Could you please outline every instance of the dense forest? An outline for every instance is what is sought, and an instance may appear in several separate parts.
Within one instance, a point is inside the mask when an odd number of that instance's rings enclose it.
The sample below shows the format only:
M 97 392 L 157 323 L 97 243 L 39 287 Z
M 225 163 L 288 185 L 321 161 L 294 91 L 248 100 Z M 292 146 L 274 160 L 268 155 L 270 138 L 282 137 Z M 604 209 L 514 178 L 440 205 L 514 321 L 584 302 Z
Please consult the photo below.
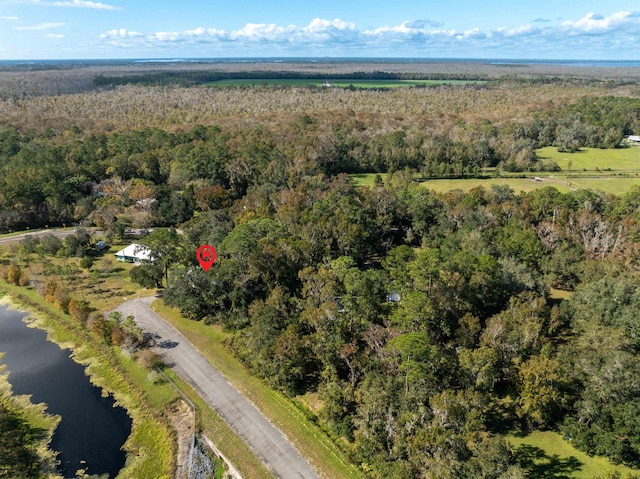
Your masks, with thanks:
M 169 230 L 149 236 L 157 262 L 137 267 L 131 279 L 148 286 L 164 286 L 164 301 L 194 320 L 221 324 L 234 334 L 229 346 L 259 377 L 291 395 L 316 394 L 319 399 L 318 420 L 371 478 L 527 477 L 503 434 L 513 431 L 556 430 L 580 450 L 632 466 L 640 467 L 640 335 L 639 310 L 640 188 L 616 197 L 585 190 L 563 194 L 551 187 L 518 196 L 506 185 L 436 194 L 421 186 L 415 179 L 480 176 L 486 167 L 509 172 L 555 168 L 537 159 L 534 149 L 552 145 L 565 152 L 585 147 L 616 148 L 625 135 L 640 133 L 640 101 L 635 84 L 562 79 L 542 82 L 507 80 L 486 85 L 447 86 L 379 92 L 285 88 L 226 89 L 120 86 L 89 94 L 29 98 L 2 102 L 5 123 L 0 132 L 0 231 L 75 223 L 98 226 L 119 237 L 127 227 L 180 226 L 183 236 Z M 195 251 L 202 243 L 216 246 L 219 260 L 207 274 L 196 265 Z M 390 173 L 371 188 L 356 188 L 348 173 Z M 549 292 L 572 292 L 563 302 Z
M 426 178 L 482 176 L 486 167 L 497 167 L 497 171 L 553 170 L 557 165 L 538 161 L 534 149 L 552 144 L 562 151 L 574 151 L 582 146 L 616 148 L 624 136 L 640 130 L 640 99 L 611 96 L 583 96 L 569 103 L 537 108 L 525 117 L 519 107 L 499 114 L 496 103 L 520 90 L 512 86 L 498 92 L 475 86 L 457 87 L 446 86 L 423 94 L 439 98 L 444 110 L 447 101 L 461 109 L 477 100 L 480 108 L 494 106 L 495 120 L 465 113 L 425 115 L 379 114 L 338 111 L 332 113 L 290 114 L 277 121 L 230 120 L 219 125 L 199 125 L 180 132 L 153 127 L 117 132 L 86 132 L 77 126 L 62 130 L 50 128 L 35 130 L 6 125 L 0 130 L 0 231 L 86 222 L 110 229 L 125 225 L 177 225 L 190 219 L 196 211 L 218 209 L 246 196 L 250 190 L 293 188 L 317 174 L 327 178 L 344 173 L 389 173 L 409 169 Z M 291 90 L 291 98 L 298 94 L 313 97 L 327 93 L 292 89 L 264 88 L 240 96 L 260 95 L 281 97 Z M 390 95 L 398 92 L 341 92 L 337 95 Z M 193 114 L 179 108 L 180 116 Z M 73 99 L 81 108 L 82 97 Z M 230 97 L 239 94 L 232 88 Z M 115 101 L 110 108 L 120 108 Z

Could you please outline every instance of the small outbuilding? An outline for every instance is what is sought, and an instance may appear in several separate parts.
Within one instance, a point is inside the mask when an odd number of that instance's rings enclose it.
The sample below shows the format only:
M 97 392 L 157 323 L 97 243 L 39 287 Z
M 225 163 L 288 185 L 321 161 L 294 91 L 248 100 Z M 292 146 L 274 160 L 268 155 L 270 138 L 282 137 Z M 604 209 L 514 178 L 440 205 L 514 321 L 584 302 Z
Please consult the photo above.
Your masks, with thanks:
M 640 135 L 631 135 L 627 138 L 629 142 L 634 143 L 640 143 Z
M 107 248 L 108 245 L 107 244 L 105 241 L 99 241 L 96 245 L 96 249 L 99 251 L 101 251 Z
M 392 292 L 387 294 L 387 301 L 391 303 L 399 303 L 401 299 L 401 295 L 397 292 Z
M 151 257 L 151 250 L 143 245 L 136 244 L 132 244 L 114 254 L 119 262 L 125 262 L 140 263 L 144 261 L 150 261 Z

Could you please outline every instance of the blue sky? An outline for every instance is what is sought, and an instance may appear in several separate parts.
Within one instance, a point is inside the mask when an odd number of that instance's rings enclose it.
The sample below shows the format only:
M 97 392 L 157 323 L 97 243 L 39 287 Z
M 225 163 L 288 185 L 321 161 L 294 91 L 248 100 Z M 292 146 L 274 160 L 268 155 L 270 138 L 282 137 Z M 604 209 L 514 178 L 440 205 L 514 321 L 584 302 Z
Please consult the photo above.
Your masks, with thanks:
M 238 0 L 234 1 L 202 0 L 0 0 L 0 59 L 152 58 L 302 56 L 465 58 L 621 59 L 640 60 L 640 3 L 636 0 L 595 1 L 591 0 L 483 0 L 395 0 Z

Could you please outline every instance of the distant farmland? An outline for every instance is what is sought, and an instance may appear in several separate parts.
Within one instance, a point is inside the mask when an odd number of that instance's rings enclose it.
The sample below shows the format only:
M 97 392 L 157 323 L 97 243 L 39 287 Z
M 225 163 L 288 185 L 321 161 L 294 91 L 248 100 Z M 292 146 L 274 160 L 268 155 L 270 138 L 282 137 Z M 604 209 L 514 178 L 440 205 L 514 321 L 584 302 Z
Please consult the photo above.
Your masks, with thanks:
M 483 80 L 383 80 L 339 79 L 335 80 L 327 79 L 312 79 L 243 79 L 221 80 L 208 83 L 204 86 L 217 87 L 245 87 L 269 85 L 272 86 L 282 86 L 305 87 L 311 86 L 318 87 L 328 87 L 347 88 L 352 87 L 366 89 L 411 87 L 420 87 L 444 85 L 482 84 L 487 82 Z
M 634 146 L 629 147 L 610 149 L 601 149 L 584 147 L 575 153 L 560 152 L 554 147 L 548 147 L 537 149 L 536 152 L 537 157 L 543 160 L 548 160 L 556 162 L 563 172 L 569 172 L 576 173 L 582 171 L 627 171 L 636 172 L 640 171 L 640 147 Z

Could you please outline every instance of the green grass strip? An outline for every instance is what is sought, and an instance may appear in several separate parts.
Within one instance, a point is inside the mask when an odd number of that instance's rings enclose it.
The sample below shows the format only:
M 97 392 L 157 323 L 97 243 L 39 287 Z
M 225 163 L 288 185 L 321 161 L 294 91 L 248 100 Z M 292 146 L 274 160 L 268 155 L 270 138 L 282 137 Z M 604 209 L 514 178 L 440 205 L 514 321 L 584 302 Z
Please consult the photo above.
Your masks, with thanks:
M 266 386 L 260 379 L 256 377 L 225 348 L 224 341 L 229 335 L 216 325 L 209 325 L 183 318 L 177 310 L 165 306 L 159 299 L 152 304 L 152 308 L 175 327 L 197 347 L 213 366 L 217 369 L 278 428 L 282 431 L 301 454 L 309 460 L 321 476 L 334 479 L 364 478 L 364 476 L 320 427 L 313 423 L 300 408 L 284 395 Z

